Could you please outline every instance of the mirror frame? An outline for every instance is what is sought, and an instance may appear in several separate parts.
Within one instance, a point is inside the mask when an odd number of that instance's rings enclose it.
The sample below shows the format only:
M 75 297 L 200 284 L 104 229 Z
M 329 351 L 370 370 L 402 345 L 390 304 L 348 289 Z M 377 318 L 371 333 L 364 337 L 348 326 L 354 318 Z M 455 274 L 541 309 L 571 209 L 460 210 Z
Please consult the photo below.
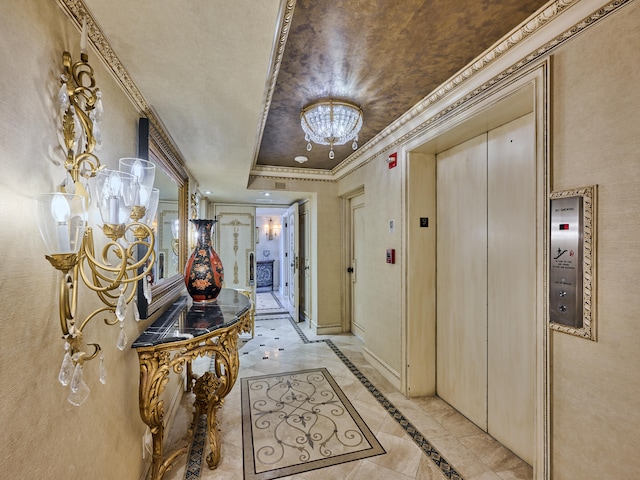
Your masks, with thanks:
M 152 124 L 149 119 L 144 117 L 139 119 L 138 138 L 138 157 L 147 160 L 151 160 L 158 166 L 162 167 L 166 174 L 175 182 L 178 189 L 178 216 L 180 225 L 178 241 L 178 269 L 180 273 L 183 269 L 186 261 L 188 229 L 186 227 L 188 216 L 189 178 L 183 163 L 161 131 Z M 140 319 L 147 319 L 162 312 L 167 307 L 182 293 L 185 287 L 183 275 L 178 273 L 158 284 L 152 286 L 152 302 L 148 303 L 142 292 L 143 279 L 138 282 L 138 291 L 137 300 Z

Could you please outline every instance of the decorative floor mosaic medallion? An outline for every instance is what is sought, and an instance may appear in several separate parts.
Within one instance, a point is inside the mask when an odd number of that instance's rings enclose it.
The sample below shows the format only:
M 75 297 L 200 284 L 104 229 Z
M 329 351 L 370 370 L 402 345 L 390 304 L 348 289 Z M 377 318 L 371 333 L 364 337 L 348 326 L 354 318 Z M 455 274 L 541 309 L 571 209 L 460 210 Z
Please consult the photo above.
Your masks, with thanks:
M 244 480 L 261 480 L 272 479 L 382 454 L 386 452 L 325 368 L 247 378 L 241 378 L 244 472 Z
M 286 318 L 304 344 L 321 343 L 326 344 L 387 412 L 402 428 L 413 441 L 433 462 L 448 480 L 465 480 L 456 468 L 447 461 L 434 446 L 401 412 L 347 357 L 331 339 L 309 340 L 297 323 L 292 320 L 290 316 L 279 316 L 263 316 L 261 320 L 275 320 L 279 318 Z M 243 432 L 244 450 L 244 480 L 266 480 L 294 474 L 300 472 L 276 469 L 263 471 L 260 466 L 256 471 L 255 455 L 250 433 Z M 198 423 L 188 458 L 185 480 L 200 480 L 202 472 L 202 457 L 205 450 L 206 426 L 206 417 L 202 417 Z M 299 460 L 299 464 L 306 464 L 311 467 L 300 471 L 306 471 L 346 462 L 357 459 L 345 457 L 335 463 L 331 458 L 323 460 Z M 245 412 L 245 398 L 248 398 L 244 391 L 245 385 L 245 380 L 258 379 L 262 377 L 246 377 L 240 379 L 242 386 L 242 416 L 243 430 L 251 425 L 249 418 L 251 414 Z M 323 369 L 312 371 L 319 371 L 324 378 L 331 378 L 334 391 L 336 395 L 344 395 L 333 379 Z M 314 445 L 323 442 L 305 435 L 300 436 L 302 443 L 311 438 Z M 292 374 L 284 374 L 280 373 L 264 377 L 285 377 Z M 346 400 L 342 403 L 346 409 L 347 405 L 352 408 L 351 404 Z M 371 433 L 368 427 L 362 421 L 365 431 Z M 260 341 L 261 334 L 256 334 L 256 340 Z M 371 435 L 372 439 L 369 443 L 378 441 Z M 298 426 L 302 425 L 302 420 L 297 424 L 293 424 Z M 276 457 L 274 447 L 272 457 Z M 274 433 L 276 446 L 278 441 Z M 266 361 L 270 357 L 262 357 Z M 260 416 L 266 418 L 267 413 Z M 359 415 L 353 410 L 359 420 Z M 305 418 L 304 423 L 310 423 Z M 302 453 L 302 458 L 308 454 Z M 385 453 L 382 451 L 375 455 Z M 246 458 L 249 451 L 250 457 Z

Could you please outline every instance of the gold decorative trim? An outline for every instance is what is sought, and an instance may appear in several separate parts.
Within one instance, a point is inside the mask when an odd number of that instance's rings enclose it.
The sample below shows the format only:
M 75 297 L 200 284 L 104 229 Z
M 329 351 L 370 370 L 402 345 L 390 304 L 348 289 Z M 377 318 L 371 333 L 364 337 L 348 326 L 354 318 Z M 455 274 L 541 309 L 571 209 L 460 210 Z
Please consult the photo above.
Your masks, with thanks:
M 273 40 L 276 44 L 270 60 L 270 72 L 268 76 L 269 80 L 266 86 L 261 120 L 257 130 L 257 136 L 254 150 L 252 170 L 256 168 L 256 164 L 267 118 L 270 108 L 287 40 L 293 17 L 296 0 L 282 0 L 278 17 L 280 18 L 279 23 L 280 27 L 278 30 L 277 38 Z
M 578 189 L 558 191 L 550 193 L 550 199 L 566 198 L 579 196 L 583 198 L 583 310 L 583 326 L 579 328 L 563 325 L 549 321 L 549 327 L 553 330 L 596 341 L 596 314 L 595 310 L 596 264 L 596 198 L 597 186 L 587 186 Z
M 338 180 L 353 171 L 345 169 L 367 153 L 371 154 L 375 146 L 381 143 L 424 112 L 426 109 L 440 101 L 473 77 L 490 66 L 501 56 L 518 45 L 534 33 L 556 18 L 579 0 L 557 0 L 542 10 L 533 18 L 507 36 L 489 51 L 455 75 L 424 99 L 331 170 L 331 174 Z M 441 118 L 486 91 L 491 87 L 538 60 L 602 19 L 634 0 L 616 0 L 602 7 L 544 45 L 537 48 L 508 68 L 426 120 L 416 127 L 387 145 L 383 149 L 363 161 L 358 167 L 370 162 L 380 154 L 393 149 L 433 126 Z

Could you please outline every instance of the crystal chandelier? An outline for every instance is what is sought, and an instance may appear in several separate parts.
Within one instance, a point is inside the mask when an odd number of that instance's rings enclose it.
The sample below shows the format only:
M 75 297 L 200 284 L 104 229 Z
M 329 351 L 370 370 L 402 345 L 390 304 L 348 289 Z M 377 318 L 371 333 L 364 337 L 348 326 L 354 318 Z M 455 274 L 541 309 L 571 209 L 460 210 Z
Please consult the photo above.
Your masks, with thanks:
M 313 103 L 302 109 L 300 116 L 308 151 L 312 149 L 312 143 L 330 146 L 329 158 L 333 159 L 335 155 L 333 149 L 333 145 L 342 145 L 353 139 L 352 148 L 357 149 L 358 134 L 362 126 L 363 116 L 362 110 L 357 106 L 348 102 L 329 99 Z

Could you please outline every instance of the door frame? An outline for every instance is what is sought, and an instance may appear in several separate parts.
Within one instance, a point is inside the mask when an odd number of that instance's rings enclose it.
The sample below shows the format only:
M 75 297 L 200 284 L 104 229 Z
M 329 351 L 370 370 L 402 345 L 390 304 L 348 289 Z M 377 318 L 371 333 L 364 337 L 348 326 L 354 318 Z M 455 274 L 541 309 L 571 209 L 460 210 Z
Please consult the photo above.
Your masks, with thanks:
M 425 188 L 425 185 L 411 185 L 407 164 L 412 155 L 426 159 L 464 140 L 514 119 L 529 111 L 533 111 L 535 128 L 536 196 L 536 337 L 534 428 L 534 478 L 539 479 L 550 479 L 550 358 L 547 299 L 548 270 L 547 266 L 550 177 L 550 136 L 551 56 L 525 69 L 518 75 L 497 84 L 484 94 L 466 104 L 459 110 L 453 110 L 437 118 L 419 135 L 414 137 L 400 148 L 399 159 L 403 174 L 402 212 L 405 225 L 413 225 L 416 211 L 411 205 L 412 188 Z M 435 384 L 435 369 L 424 366 L 422 376 L 408 370 L 425 359 L 425 351 L 436 350 L 435 339 L 421 325 L 435 324 L 434 310 L 417 311 L 412 303 L 417 296 L 424 295 L 419 282 L 410 279 L 421 277 L 414 272 L 416 260 L 414 255 L 406 254 L 401 265 L 406 285 L 402 290 L 401 371 L 401 392 L 409 396 L 416 395 Z M 403 251 L 411 252 L 411 226 L 403 239 Z M 424 276 L 433 273 L 436 256 L 424 265 Z M 426 186 L 435 188 L 435 182 Z
M 287 209 L 285 213 L 285 235 L 284 249 L 286 253 L 286 263 L 285 268 L 287 273 L 286 277 L 287 285 L 286 293 L 288 303 L 289 313 L 295 322 L 300 322 L 299 305 L 299 237 L 298 231 L 299 225 L 299 207 L 298 203 L 293 203 Z M 290 219 L 294 219 L 292 227 Z M 291 290 L 293 285 L 293 293 Z
M 344 293 L 344 302 L 342 302 L 342 332 L 349 332 L 352 320 L 353 304 L 351 285 L 351 274 L 346 270 L 351 266 L 352 254 L 353 227 L 351 220 L 351 200 L 355 197 L 365 194 L 365 187 L 362 185 L 341 196 L 342 210 L 342 215 L 344 226 L 341 233 L 343 249 L 342 247 L 341 272 L 342 289 Z

